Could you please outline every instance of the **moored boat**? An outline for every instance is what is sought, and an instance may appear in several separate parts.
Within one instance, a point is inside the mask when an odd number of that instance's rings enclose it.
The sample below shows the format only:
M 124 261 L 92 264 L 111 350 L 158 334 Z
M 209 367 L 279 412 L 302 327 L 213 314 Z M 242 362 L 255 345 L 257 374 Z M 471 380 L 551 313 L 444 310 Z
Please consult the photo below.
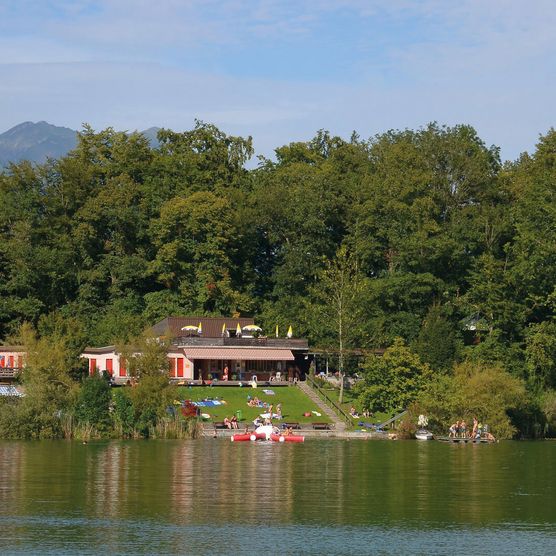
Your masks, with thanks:
M 433 436 L 432 432 L 431 432 L 426 429 L 418 429 L 415 433 L 415 438 L 418 440 L 422 441 L 433 440 Z
M 428 430 L 426 428 L 428 424 L 428 418 L 424 415 L 420 414 L 418 419 L 418 423 L 419 429 L 415 433 L 415 438 L 422 441 L 433 440 L 433 434 Z

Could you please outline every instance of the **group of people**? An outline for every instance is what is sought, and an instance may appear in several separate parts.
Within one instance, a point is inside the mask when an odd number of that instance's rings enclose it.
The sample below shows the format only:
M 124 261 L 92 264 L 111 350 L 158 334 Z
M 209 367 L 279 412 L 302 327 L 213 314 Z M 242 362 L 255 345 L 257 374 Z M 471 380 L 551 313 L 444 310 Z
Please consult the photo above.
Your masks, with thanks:
M 473 424 L 470 431 L 465 420 L 459 420 L 450 426 L 449 431 L 449 438 L 467 438 L 476 439 L 485 438 L 490 441 L 494 441 L 495 439 L 494 435 L 488 431 L 488 427 L 479 422 L 477 418 L 473 416 Z
M 249 395 L 248 398 L 247 405 L 250 407 L 261 407 L 265 408 L 269 405 L 265 402 L 263 402 L 256 397 L 251 398 Z
M 226 416 L 224 419 L 224 425 L 229 429 L 238 429 L 238 420 L 236 415 L 233 415 L 231 419 Z
M 265 409 L 268 414 L 272 418 L 282 419 L 282 406 L 279 402 L 274 409 L 274 405 L 260 400 L 256 397 L 252 398 L 249 395 L 248 398 L 247 405 L 250 407 L 259 407 Z M 273 412 L 275 408 L 275 414 Z
M 349 412 L 351 417 L 356 418 L 360 418 L 361 416 L 358 412 L 354 406 L 352 406 Z M 371 417 L 373 413 L 369 410 L 365 410 L 361 413 L 363 417 Z

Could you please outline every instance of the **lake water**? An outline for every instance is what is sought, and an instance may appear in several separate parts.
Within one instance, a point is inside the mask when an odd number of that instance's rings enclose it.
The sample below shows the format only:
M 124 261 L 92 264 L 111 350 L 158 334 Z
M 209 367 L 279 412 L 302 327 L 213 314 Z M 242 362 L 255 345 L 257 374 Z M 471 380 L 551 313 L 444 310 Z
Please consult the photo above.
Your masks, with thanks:
M 556 554 L 556 442 L 507 442 L 494 445 L 446 445 L 435 442 L 307 440 L 305 444 L 273 444 L 231 443 L 225 440 L 205 439 L 190 441 L 117 441 L 83 444 L 63 441 L 25 442 L 0 442 L 0 553 L 5 554 L 243 554 Z

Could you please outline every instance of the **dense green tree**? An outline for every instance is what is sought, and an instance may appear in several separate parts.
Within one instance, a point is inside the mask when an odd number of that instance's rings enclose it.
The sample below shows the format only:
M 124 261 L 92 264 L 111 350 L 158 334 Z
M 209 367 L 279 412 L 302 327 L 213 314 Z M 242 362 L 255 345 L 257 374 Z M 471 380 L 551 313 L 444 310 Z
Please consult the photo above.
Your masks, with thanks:
M 78 422 L 82 426 L 89 426 L 101 433 L 107 431 L 111 424 L 110 410 L 110 406 L 112 399 L 111 387 L 107 378 L 96 373 L 95 375 L 86 377 L 83 381 L 79 392 L 75 408 L 75 416 Z
M 546 321 L 539 324 L 533 325 L 528 329 L 526 336 L 526 348 L 525 352 L 527 365 L 528 378 L 532 386 L 542 391 L 548 388 L 552 389 L 556 389 L 556 323 Z
M 497 438 L 511 438 L 516 432 L 516 427 L 512 422 L 511 415 L 525 406 L 527 402 L 524 382 L 506 372 L 501 367 L 465 362 L 455 367 L 454 376 L 444 375 L 431 382 L 419 397 L 420 410 L 428 415 L 431 426 L 437 426 L 439 431 L 446 432 L 453 422 L 464 419 L 470 424 L 475 416 L 483 424 L 488 425 Z
M 443 308 L 435 305 L 430 308 L 428 313 L 423 322 L 417 338 L 414 344 L 413 348 L 422 361 L 429 364 L 431 368 L 437 371 L 446 372 L 450 371 L 458 355 L 460 343 L 454 324 L 444 316 Z
M 371 355 L 366 358 L 361 368 L 362 379 L 357 385 L 357 391 L 361 407 L 376 411 L 385 411 L 389 412 L 405 409 L 418 397 L 431 379 L 432 372 L 429 366 L 421 361 L 418 356 L 409 349 L 401 338 L 397 338 L 392 346 L 387 349 L 382 357 Z
M 12 406 L 0 404 L 0 436 L 5 437 L 36 439 L 47 438 L 59 438 L 65 435 L 71 436 L 71 415 L 78 388 L 77 383 L 72 379 L 69 370 L 75 364 L 73 355 L 64 338 L 56 335 L 38 337 L 36 330 L 28 323 L 21 327 L 17 340 L 26 350 L 25 368 L 21 378 L 25 391 L 25 396 Z

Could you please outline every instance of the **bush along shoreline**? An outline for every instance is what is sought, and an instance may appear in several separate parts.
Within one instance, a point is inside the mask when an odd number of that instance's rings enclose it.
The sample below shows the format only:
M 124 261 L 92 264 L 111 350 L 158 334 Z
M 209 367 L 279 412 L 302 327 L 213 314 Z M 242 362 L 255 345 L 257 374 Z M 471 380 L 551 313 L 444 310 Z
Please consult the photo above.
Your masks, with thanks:
M 129 358 L 133 372 L 141 372 L 141 379 L 135 388 L 112 388 L 108 377 L 98 374 L 76 380 L 80 362 L 72 354 L 64 336 L 54 336 L 39 338 L 32 327 L 23 325 L 20 340 L 27 349 L 26 366 L 21 376 L 22 397 L 0 397 L 0 439 L 72 439 L 84 441 L 106 438 L 135 439 L 146 438 L 183 439 L 199 437 L 201 426 L 196 418 L 186 418 L 169 410 L 173 401 L 173 392 L 164 373 L 159 370 L 166 367 L 166 347 L 164 343 L 148 342 L 146 338 L 141 338 L 136 342 L 143 353 Z
M 41 439 L 63 439 L 85 441 L 103 439 L 189 439 L 199 437 L 203 428 L 196 417 L 183 417 L 178 413 L 169 411 L 171 404 L 171 387 L 162 388 L 157 391 L 151 390 L 152 384 L 141 383 L 135 388 L 112 388 L 108 379 L 100 375 L 96 374 L 85 378 L 69 398 L 56 400 L 52 396 L 38 400 L 33 393 L 21 397 L 0 399 L 0 438 L 28 440 Z

